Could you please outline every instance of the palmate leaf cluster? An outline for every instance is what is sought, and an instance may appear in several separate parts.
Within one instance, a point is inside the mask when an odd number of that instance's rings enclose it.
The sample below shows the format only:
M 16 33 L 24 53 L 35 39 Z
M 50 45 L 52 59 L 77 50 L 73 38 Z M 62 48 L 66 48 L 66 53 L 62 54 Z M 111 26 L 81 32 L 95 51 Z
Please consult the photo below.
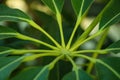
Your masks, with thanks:
M 0 80 L 61 80 L 92 80 L 96 79 L 101 80 L 120 80 L 120 58 L 118 57 L 107 57 L 100 59 L 96 57 L 99 55 L 105 55 L 112 52 L 116 54 L 120 52 L 120 40 L 117 41 L 112 44 L 106 48 L 105 49 L 101 49 L 106 37 L 109 30 L 110 26 L 120 21 L 120 7 L 119 9 L 120 0 L 110 0 L 108 3 L 88 27 L 76 40 L 74 40 L 76 31 L 77 31 L 81 22 L 84 18 L 85 17 L 94 1 L 95 0 L 71 0 L 71 3 L 77 18 L 75 22 L 76 22 L 72 31 L 70 34 L 70 38 L 69 36 L 66 42 L 66 38 L 65 33 L 69 32 L 69 28 L 68 31 L 63 30 L 63 23 L 62 12 L 61 14 L 64 4 L 64 0 L 40 0 L 47 6 L 49 7 L 54 14 L 57 22 L 58 24 L 52 23 L 57 27 L 56 31 L 52 32 L 54 31 L 51 28 L 51 33 L 49 33 L 39 25 L 34 22 L 28 15 L 21 11 L 17 9 L 13 9 L 6 6 L 2 4 L 0 4 L 0 21 L 24 22 L 25 22 L 35 29 L 42 33 L 49 40 L 47 41 L 49 42 L 26 35 L 9 27 L 4 26 L 0 25 L 0 40 L 11 38 L 15 39 L 15 38 L 35 44 L 39 48 L 35 49 L 26 49 L 20 48 L 22 49 L 13 48 L 8 45 L 9 46 L 0 46 Z M 97 46 L 95 50 L 79 50 L 78 48 L 84 43 L 96 37 L 101 36 Z M 37 61 L 35 60 L 39 58 L 43 58 L 43 62 L 42 65 L 32 66 L 28 66 L 17 71 L 18 68 L 22 68 L 20 66 L 24 64 L 33 61 Z M 89 61 L 88 65 L 86 63 L 81 66 L 85 67 L 84 66 L 88 69 L 79 69 L 74 60 L 74 59 L 79 57 L 83 58 Z M 89 35 L 89 34 L 95 27 L 99 22 L 99 30 L 94 34 L 90 36 Z M 51 34 L 57 31 L 58 28 L 59 32 L 57 38 L 60 39 L 60 42 L 54 38 L 55 35 L 51 36 Z M 93 70 L 93 65 L 95 65 L 95 74 L 91 74 L 92 68 Z M 88 56 L 84 53 L 88 53 L 93 54 L 92 56 Z M 51 18 L 50 15 L 46 21 L 50 22 L 49 18 Z M 44 47 L 39 47 L 44 44 Z M 63 75 L 62 77 L 59 75 Z M 19 46 L 21 45 L 16 45 Z M 46 61 L 48 60 L 49 62 Z

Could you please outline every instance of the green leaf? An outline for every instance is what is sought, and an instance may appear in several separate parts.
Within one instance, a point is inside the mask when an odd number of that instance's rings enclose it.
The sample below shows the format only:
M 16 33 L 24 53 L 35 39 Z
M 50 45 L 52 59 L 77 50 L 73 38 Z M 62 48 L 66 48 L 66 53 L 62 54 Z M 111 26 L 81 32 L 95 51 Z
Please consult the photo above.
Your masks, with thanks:
M 67 74 L 65 73 L 69 73 L 71 71 L 72 67 L 71 63 L 68 61 L 67 62 L 62 60 L 60 60 L 59 63 L 59 72 L 60 78 L 61 78 Z M 64 68 L 64 69 L 63 70 L 63 68 Z
M 101 29 L 108 27 L 111 25 L 112 25 L 120 21 L 120 10 L 119 6 L 120 0 L 111 0 L 109 7 L 107 7 L 105 11 L 104 11 L 102 16 L 101 19 L 99 27 Z
M 12 48 L 4 47 L 0 47 L 0 58 L 2 56 L 6 56 L 7 55 L 14 50 L 10 49 Z
M 30 67 L 26 68 L 15 76 L 16 77 L 14 77 L 10 80 L 33 80 L 33 79 L 42 68 L 43 67 Z
M 49 34 L 55 38 L 55 40 L 59 41 L 58 40 L 60 40 L 58 35 L 59 35 L 59 29 L 58 29 L 58 24 L 56 23 L 56 19 L 53 18 L 53 17 L 44 13 L 36 10 L 35 12 L 36 12 L 36 14 L 39 20 L 40 20 L 42 24 L 41 25 L 44 26 L 44 28 Z M 46 36 L 43 35 L 40 37 L 38 36 L 38 38 L 40 38 L 42 41 L 45 41 L 45 42 L 52 43 L 48 38 L 46 38 Z M 30 34 L 30 33 L 32 34 L 31 32 L 29 33 Z M 51 28 L 52 27 L 52 28 Z M 33 29 L 32 29 L 33 30 Z M 54 33 L 53 32 L 54 32 Z M 38 35 L 39 35 L 39 34 Z
M 48 74 L 49 72 L 48 67 L 44 66 L 46 67 L 30 67 L 25 69 L 18 74 L 14 77 L 13 76 L 12 80 L 48 80 Z
M 7 27 L 1 26 L 0 27 L 0 39 L 4 39 L 14 37 L 17 35 L 17 32 L 14 30 Z
M 17 22 L 18 21 L 27 21 L 32 19 L 29 17 L 23 12 L 17 9 L 12 9 L 4 5 L 0 5 L 0 21 L 13 21 Z
M 51 70 L 49 74 L 49 80 L 60 80 L 61 76 L 60 78 L 60 72 L 59 68 L 60 68 L 58 63 L 58 61 L 54 67 L 55 68 Z
M 110 52 L 117 53 L 119 53 L 120 51 L 120 40 L 116 42 L 107 47 L 108 51 L 110 48 Z
M 64 1 L 65 0 L 42 0 L 44 4 L 46 4 L 55 14 L 56 12 L 55 6 L 53 2 L 54 1 L 55 2 L 57 10 L 60 12 L 61 12 L 63 7 Z
M 45 66 L 34 78 L 33 80 L 48 80 L 49 70 L 49 66 Z
M 118 57 L 111 57 L 113 58 L 108 58 L 102 59 L 102 61 L 109 65 L 110 67 L 111 65 L 111 68 L 115 70 L 119 75 L 119 78 L 118 77 L 118 76 L 117 76 L 109 69 L 103 65 L 99 63 L 96 63 L 96 68 L 99 79 L 100 80 L 120 80 L 120 58 Z
M 77 15 L 81 14 L 81 17 L 89 7 L 94 0 L 71 0 L 72 5 L 74 10 L 76 14 Z
M 21 57 L 12 56 L 8 57 L 0 57 L 0 80 L 6 80 L 9 76 L 13 70 L 14 70 L 20 65 L 21 61 L 24 57 L 23 56 Z
M 93 80 L 85 71 L 81 70 L 79 70 L 79 80 Z M 64 76 L 62 80 L 76 80 L 76 76 L 74 71 L 71 72 Z

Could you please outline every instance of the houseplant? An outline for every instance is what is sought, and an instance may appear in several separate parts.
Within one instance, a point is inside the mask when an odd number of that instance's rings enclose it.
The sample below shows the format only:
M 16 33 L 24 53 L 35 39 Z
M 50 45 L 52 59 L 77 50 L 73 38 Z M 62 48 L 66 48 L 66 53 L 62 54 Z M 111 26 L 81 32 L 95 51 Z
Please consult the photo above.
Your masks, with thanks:
M 62 16 L 61 12 L 64 4 L 64 0 L 42 0 L 42 2 L 52 10 L 55 15 L 56 20 L 59 26 L 60 42 L 56 41 L 52 36 L 39 25 L 34 22 L 30 17 L 23 12 L 17 9 L 13 9 L 8 7 L 4 5 L 0 5 L 0 21 L 26 22 L 34 28 L 42 33 L 46 36 L 49 41 L 47 42 L 29 36 L 16 31 L 8 27 L 2 26 L 0 26 L 0 39 L 12 38 L 14 37 L 25 41 L 29 41 L 35 45 L 39 48 L 33 49 L 21 49 L 14 48 L 7 46 L 1 46 L 0 49 L 0 80 L 47 80 L 52 79 L 73 80 L 91 80 L 95 79 L 104 80 L 119 80 L 120 78 L 120 68 L 119 70 L 120 64 L 120 58 L 118 57 L 104 57 L 103 59 L 99 59 L 97 55 L 106 55 L 111 52 L 116 53 L 120 52 L 120 40 L 112 44 L 104 49 L 101 49 L 106 37 L 109 30 L 110 26 L 114 24 L 120 20 L 120 10 L 119 5 L 120 1 L 118 0 L 110 0 L 106 6 L 105 7 L 94 20 L 88 27 L 77 39 L 73 41 L 76 32 L 82 20 L 83 20 L 87 13 L 94 0 L 88 0 L 90 1 L 84 0 L 71 0 L 71 3 L 77 17 L 75 25 L 71 34 L 66 44 L 65 39 L 65 35 L 64 37 L 65 32 L 63 30 L 62 20 Z M 94 50 L 80 50 L 79 47 L 84 43 L 96 37 L 100 36 L 99 42 Z M 37 61 L 35 60 L 42 57 L 45 61 L 52 59 L 48 62 L 50 63 L 42 62 L 46 64 L 43 64 L 35 66 L 28 66 L 24 68 L 20 69 L 20 71 L 14 72 L 20 65 L 20 64 L 24 63 L 24 64 L 31 61 Z M 69 63 L 72 65 L 71 72 L 65 72 L 66 75 L 59 77 L 60 73 L 59 71 L 62 69 L 65 70 L 60 64 L 65 65 L 64 61 L 65 62 L 69 62 L 66 66 L 69 67 Z M 74 60 L 79 57 L 83 58 L 89 61 L 90 62 L 84 62 L 82 65 L 82 69 L 79 69 Z M 99 30 L 94 34 L 90 36 L 89 34 L 98 23 L 99 23 Z M 94 64 L 96 68 L 96 74 L 98 75 L 92 75 L 91 72 L 93 68 Z M 89 56 L 84 53 L 89 53 L 93 56 Z M 50 71 L 55 69 L 55 72 L 50 72 Z M 43 45 L 46 47 L 41 47 L 41 45 Z M 50 56 L 48 57 L 46 59 L 46 56 Z M 15 73 L 17 74 L 13 74 L 13 72 Z M 86 69 L 83 68 L 86 67 Z

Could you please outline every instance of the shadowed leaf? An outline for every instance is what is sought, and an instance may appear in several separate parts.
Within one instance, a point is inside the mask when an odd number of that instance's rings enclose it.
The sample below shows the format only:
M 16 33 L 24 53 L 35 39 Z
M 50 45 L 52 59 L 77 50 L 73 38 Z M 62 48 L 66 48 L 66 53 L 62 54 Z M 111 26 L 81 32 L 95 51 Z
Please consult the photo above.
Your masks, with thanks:
M 76 14 L 77 15 L 81 14 L 81 17 L 83 15 L 85 11 L 89 8 L 91 4 L 94 0 L 71 0 L 72 5 L 74 10 Z
M 12 9 L 4 5 L 0 5 L 0 21 L 16 21 L 14 22 L 19 21 L 27 21 L 32 19 L 29 17 L 23 12 L 17 9 Z
M 23 56 L 21 57 L 12 56 L 8 57 L 0 57 L 0 80 L 6 80 L 9 76 L 13 70 L 14 70 L 20 65 L 21 61 L 24 57 Z
M 78 70 L 79 76 L 79 80 L 93 80 L 86 72 L 82 70 Z M 75 72 L 73 71 L 69 73 L 64 76 L 62 80 L 77 80 L 76 77 Z
M 119 9 L 120 0 L 111 0 L 109 7 L 107 7 L 105 11 L 104 11 L 102 16 L 101 19 L 99 27 L 101 29 L 108 27 L 120 21 L 120 7 Z
M 106 48 L 109 49 L 113 49 L 109 51 L 111 52 L 116 53 L 119 53 L 120 51 L 120 40 L 116 42 L 115 42 Z
M 96 68 L 99 80 L 120 80 L 120 76 L 119 78 L 111 71 L 109 69 L 103 65 L 99 63 L 96 63 Z M 119 70 L 120 66 L 120 58 L 118 57 L 114 57 L 110 58 L 105 58 L 101 60 L 110 66 L 120 75 L 120 68 Z
M 14 77 L 13 76 L 12 80 L 48 80 L 48 74 L 49 72 L 47 67 L 31 67 L 27 68 L 22 71 Z
M 1 56 L 5 56 L 8 55 L 11 51 L 12 53 L 12 49 L 7 47 L 0 47 L 0 58 Z
M 65 0 L 42 0 L 55 14 L 56 12 L 55 7 L 53 1 L 54 1 L 59 12 L 61 12 L 63 7 L 64 1 Z
M 0 39 L 4 39 L 14 37 L 17 35 L 17 32 L 14 30 L 7 27 L 1 26 L 0 27 Z

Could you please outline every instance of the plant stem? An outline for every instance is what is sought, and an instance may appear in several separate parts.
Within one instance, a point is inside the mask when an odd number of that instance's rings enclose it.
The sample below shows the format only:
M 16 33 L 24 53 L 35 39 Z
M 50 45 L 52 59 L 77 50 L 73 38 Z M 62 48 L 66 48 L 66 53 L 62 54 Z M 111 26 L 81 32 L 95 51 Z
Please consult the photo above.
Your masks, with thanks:
M 84 0 L 83 0 L 79 13 L 77 17 L 77 20 L 72 33 L 69 40 L 67 45 L 66 48 L 67 49 L 69 49 L 71 45 L 73 39 L 76 31 L 82 19 L 82 11 L 84 3 Z
M 96 50 L 100 50 L 106 38 L 109 28 L 106 28 L 103 34 L 102 34 L 98 44 L 96 48 Z M 88 64 L 88 67 L 86 71 L 89 73 L 92 71 L 94 64 L 95 63 L 91 62 Z M 98 57 L 99 53 L 95 52 L 92 56 L 92 58 L 96 58 L 95 59 Z
M 51 70 L 54 66 L 56 62 L 58 62 L 61 58 L 63 55 L 62 55 L 60 56 L 59 56 L 55 59 L 49 64 L 44 67 L 38 74 L 34 79 L 34 80 L 38 80 L 39 76 L 47 69 Z
M 76 42 L 76 45 L 72 46 L 70 49 L 70 51 L 74 51 L 76 49 L 82 44 L 96 37 L 102 33 L 103 31 L 102 30 L 95 33 L 95 34 L 80 42 Z
M 108 49 L 104 49 L 104 51 L 109 51 L 120 50 L 120 48 L 106 48 Z
M 62 55 L 64 54 L 60 55 L 49 64 L 49 68 L 52 69 L 54 66 L 64 55 Z
M 99 59 L 92 58 L 88 56 L 80 54 L 73 54 L 73 56 L 78 57 L 84 58 L 94 63 L 98 62 L 99 63 L 103 65 L 113 72 L 120 80 L 120 74 L 116 72 L 113 68 L 101 60 Z
M 78 23 L 78 19 L 77 21 L 74 28 L 69 40 L 67 44 L 66 49 L 69 49 L 71 45 L 73 38 L 77 29 L 79 25 L 81 20 L 80 19 Z
M 56 16 L 59 27 L 60 32 L 61 40 L 62 47 L 65 47 L 64 34 L 63 33 L 62 22 L 61 15 L 58 9 L 54 0 L 51 1 L 53 2 L 56 12 Z
M 76 41 L 72 46 L 72 48 L 76 46 L 77 44 L 78 46 L 74 49 L 77 49 L 81 44 L 81 42 L 85 40 L 85 39 L 94 28 L 98 23 L 99 22 L 104 11 L 108 8 L 111 3 L 111 1 L 110 1 L 101 12 L 94 20 L 88 27 L 85 31 Z
M 34 21 L 29 21 L 29 24 L 38 30 L 45 34 L 58 48 L 61 48 L 60 44 L 49 34 L 43 29 L 42 30 L 41 26 L 37 25 Z
M 79 75 L 78 68 L 75 63 L 69 55 L 67 55 L 65 56 L 69 59 L 73 66 L 73 70 L 75 71 L 76 76 L 76 80 L 79 80 Z
M 18 33 L 16 37 L 20 39 L 27 40 L 29 40 L 43 45 L 48 47 L 52 49 L 56 49 L 54 50 L 58 49 L 58 48 L 51 45 L 40 40 L 38 40 L 34 38 L 24 35 Z
M 52 53 L 43 53 L 41 54 L 32 54 L 28 56 L 26 56 L 23 60 L 23 62 L 31 61 L 36 59 L 40 57 L 49 56 L 57 56 L 61 54 L 54 53 L 50 54 Z
M 71 54 L 71 56 L 78 57 L 80 57 L 88 60 L 94 63 L 96 62 L 96 59 L 90 57 L 82 54 Z
M 64 36 L 63 32 L 62 23 L 61 15 L 59 14 L 57 14 L 57 19 L 59 26 L 61 38 L 61 43 L 63 47 L 65 47 L 65 43 Z
M 85 39 L 88 35 L 93 29 L 97 24 L 100 19 L 101 15 L 101 14 L 97 16 L 94 20 L 88 27 L 85 31 L 75 42 L 72 46 L 71 48 L 75 47 L 75 49 L 79 47 L 81 44 L 81 42 L 85 40 Z M 77 45 L 77 46 L 76 47 L 76 45 Z
M 74 54 L 87 53 L 91 53 L 96 52 L 102 54 L 106 54 L 107 52 L 107 50 L 81 50 L 79 51 L 75 51 L 71 52 Z
M 20 54 L 33 53 L 55 53 L 59 51 L 53 50 L 43 50 L 39 49 L 41 50 L 38 49 L 36 50 L 12 50 L 12 54 Z
M 14 50 L 13 49 L 9 49 L 11 50 L 0 51 L 0 55 L 3 54 L 10 53 Z
M 120 50 L 120 48 L 107 48 L 109 49 L 97 50 L 83 50 L 77 51 L 73 51 L 72 54 L 76 54 L 85 53 L 91 53 L 95 52 L 101 54 L 107 54 L 109 51 Z

